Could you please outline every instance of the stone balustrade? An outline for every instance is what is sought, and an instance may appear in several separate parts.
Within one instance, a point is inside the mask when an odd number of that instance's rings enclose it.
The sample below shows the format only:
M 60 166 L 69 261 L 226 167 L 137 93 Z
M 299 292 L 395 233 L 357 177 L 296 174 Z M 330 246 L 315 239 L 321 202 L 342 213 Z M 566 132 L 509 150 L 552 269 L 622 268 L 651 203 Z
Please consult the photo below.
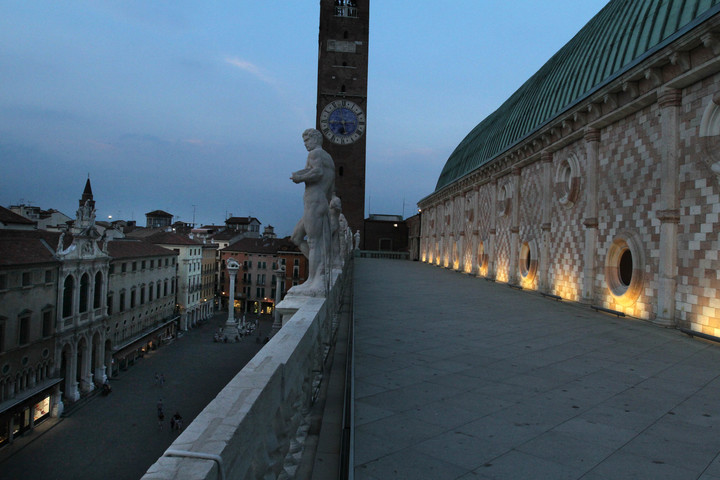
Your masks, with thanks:
M 287 296 L 277 307 L 283 316 L 283 326 L 257 354 L 179 436 L 158 461 L 149 468 L 141 480 L 159 480 L 163 479 L 194 480 L 227 478 L 240 479 L 292 478 L 300 460 L 308 427 L 307 416 L 313 400 L 313 394 L 323 373 L 324 359 L 333 338 L 334 318 L 340 306 L 344 288 L 352 288 L 352 261 L 348 259 L 343 272 L 335 271 L 328 298 Z

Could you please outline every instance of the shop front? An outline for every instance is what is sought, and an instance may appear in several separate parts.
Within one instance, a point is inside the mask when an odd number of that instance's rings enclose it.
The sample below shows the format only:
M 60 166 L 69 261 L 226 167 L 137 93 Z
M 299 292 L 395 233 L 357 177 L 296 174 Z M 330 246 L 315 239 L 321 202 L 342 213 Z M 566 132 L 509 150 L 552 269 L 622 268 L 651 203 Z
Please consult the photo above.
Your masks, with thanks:
M 0 447 L 12 442 L 12 439 L 16 438 L 31 430 L 51 416 L 53 397 L 57 386 L 63 379 L 51 379 L 31 389 L 20 396 L 0 404 Z
M 176 337 L 179 317 L 175 317 L 152 329 L 114 348 L 112 356 L 112 369 L 111 376 L 116 376 L 120 370 L 125 370 L 150 351 L 155 350 L 160 346 L 172 342 Z

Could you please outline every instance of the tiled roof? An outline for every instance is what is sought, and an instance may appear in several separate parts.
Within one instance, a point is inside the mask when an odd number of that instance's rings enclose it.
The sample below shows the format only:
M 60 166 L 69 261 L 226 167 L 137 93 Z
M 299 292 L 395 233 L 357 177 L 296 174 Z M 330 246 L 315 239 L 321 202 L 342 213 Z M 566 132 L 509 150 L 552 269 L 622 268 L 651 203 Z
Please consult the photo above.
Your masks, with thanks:
M 26 265 L 57 262 L 54 256 L 54 250 L 57 246 L 61 234 L 57 232 L 52 232 L 41 230 L 4 230 L 0 229 L 0 266 Z M 71 235 L 65 235 L 64 240 L 64 249 L 73 241 Z
M 4 207 L 0 206 L 0 223 L 8 225 L 16 224 L 21 225 L 33 225 L 37 222 L 35 222 L 15 213 L 8 209 Z
M 156 256 L 177 255 L 173 251 L 145 240 L 137 239 L 129 239 L 118 239 L 108 242 L 108 253 L 111 258 L 115 259 L 132 258 Z
M 232 230 L 226 230 L 212 235 L 211 234 L 210 238 L 216 241 L 219 240 L 229 240 L 239 235 L 238 231 Z
M 230 217 L 224 222 L 227 224 L 248 224 L 252 222 L 252 221 L 256 221 L 259 223 L 258 219 L 254 217 Z
M 172 232 L 167 232 L 161 231 L 146 237 L 147 241 L 157 244 L 170 245 L 202 245 L 201 242 L 191 239 L 184 235 Z
M 230 245 L 221 251 L 255 253 L 261 253 L 272 254 L 281 251 L 299 251 L 299 249 L 290 241 L 289 236 L 281 239 L 275 238 L 244 238 Z
M 547 123 L 632 67 L 720 11 L 720 0 L 612 0 L 536 73 L 496 110 L 475 127 L 456 148 L 447 161 L 439 177 L 436 187 L 437 191 L 493 160 Z
M 173 215 L 167 212 L 160 210 L 154 210 L 156 211 L 152 211 L 145 214 L 146 216 L 159 217 L 165 217 L 169 218 L 173 217 Z

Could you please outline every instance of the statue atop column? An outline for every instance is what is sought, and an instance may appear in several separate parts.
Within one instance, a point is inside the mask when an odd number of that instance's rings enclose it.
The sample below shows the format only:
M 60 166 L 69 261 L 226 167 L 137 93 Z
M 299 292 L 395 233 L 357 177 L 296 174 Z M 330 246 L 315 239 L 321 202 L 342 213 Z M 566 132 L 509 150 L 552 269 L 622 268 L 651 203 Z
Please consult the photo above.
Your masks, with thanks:
M 292 234 L 291 239 L 308 259 L 309 265 L 308 279 L 302 284 L 288 290 L 288 295 L 325 296 L 332 262 L 331 251 L 330 203 L 334 189 L 335 169 L 333 159 L 321 146 L 323 138 L 322 133 L 315 129 L 306 129 L 302 135 L 305 147 L 309 151 L 305 168 L 291 174 L 291 180 L 296 183 L 305 183 L 305 190 L 303 198 L 304 211 Z

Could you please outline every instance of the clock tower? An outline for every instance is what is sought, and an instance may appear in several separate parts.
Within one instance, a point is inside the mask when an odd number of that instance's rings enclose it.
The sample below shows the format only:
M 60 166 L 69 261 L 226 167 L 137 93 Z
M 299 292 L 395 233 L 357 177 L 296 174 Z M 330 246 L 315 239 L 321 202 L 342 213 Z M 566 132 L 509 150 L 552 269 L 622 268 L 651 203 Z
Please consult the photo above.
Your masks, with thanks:
M 335 165 L 335 186 L 337 196 L 341 199 L 343 212 L 353 232 L 363 229 L 365 193 L 367 79 L 368 63 L 369 13 L 369 0 L 320 0 L 318 80 L 316 128 L 324 135 L 323 147 L 333 158 Z

